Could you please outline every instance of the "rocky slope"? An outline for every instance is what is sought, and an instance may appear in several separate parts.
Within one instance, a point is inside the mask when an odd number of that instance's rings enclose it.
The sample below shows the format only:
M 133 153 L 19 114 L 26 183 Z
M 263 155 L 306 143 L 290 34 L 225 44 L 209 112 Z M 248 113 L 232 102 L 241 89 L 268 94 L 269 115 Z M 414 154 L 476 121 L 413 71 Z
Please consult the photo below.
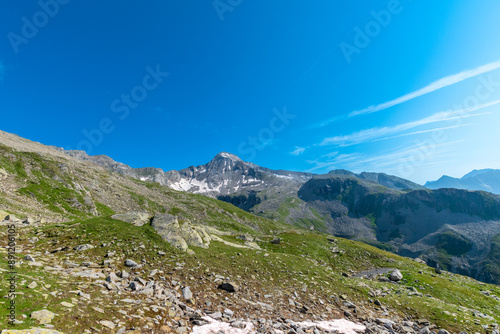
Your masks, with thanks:
M 350 175 L 333 173 L 315 177 L 303 185 L 298 192 L 299 197 L 326 219 L 328 231 L 335 235 L 365 241 L 407 256 L 424 258 L 429 264 L 490 282 L 500 283 L 500 279 L 497 275 L 499 259 L 496 254 L 491 252 L 494 241 L 500 234 L 500 196 L 485 192 L 474 192 L 456 189 L 422 190 L 402 191 L 385 187 L 376 182 L 364 180 Z
M 472 190 L 479 190 L 491 192 L 496 194 L 500 194 L 500 170 L 492 169 L 485 169 L 481 170 L 475 170 L 467 174 L 461 178 L 455 178 L 444 175 L 438 181 L 429 181 L 424 186 L 430 189 L 449 188 L 454 188 Z
M 234 155 L 222 152 L 206 165 L 167 172 L 152 168 L 133 169 L 104 156 L 90 156 L 78 151 L 64 151 L 69 155 L 84 161 L 92 161 L 108 169 L 134 178 L 156 182 L 177 190 L 207 195 L 230 203 L 242 209 L 266 218 L 306 228 L 312 228 L 339 236 L 363 241 L 406 256 L 423 257 L 434 266 L 438 266 L 485 281 L 500 283 L 500 259 L 494 251 L 496 238 L 500 236 L 499 223 L 500 219 L 498 197 L 482 192 L 471 192 L 455 189 L 428 191 L 424 187 L 404 179 L 381 173 L 365 173 L 357 174 L 344 170 L 336 170 L 321 176 L 304 173 L 271 170 L 243 161 Z M 494 170 L 471 172 L 465 179 L 489 178 Z
M 208 333 L 210 328 L 227 333 L 327 333 L 336 328 L 347 334 L 352 326 L 369 333 L 416 333 L 442 330 L 475 332 L 496 330 L 500 315 L 498 304 L 500 288 L 444 271 L 438 272 L 424 264 L 383 251 L 368 245 L 297 227 L 254 215 L 225 202 L 201 195 L 177 191 L 153 182 L 146 182 L 111 171 L 90 161 L 82 161 L 45 146 L 0 131 L 0 272 L 9 275 L 8 254 L 15 258 L 16 325 L 6 324 L 8 299 L 2 298 L 0 304 L 1 329 L 12 328 L 28 334 L 25 329 L 39 327 L 39 333 Z M 0 280 L 0 297 L 6 297 L 11 289 L 10 280 Z M 9 246 L 10 234 L 16 235 L 15 254 Z M 498 245 L 490 250 L 497 253 Z

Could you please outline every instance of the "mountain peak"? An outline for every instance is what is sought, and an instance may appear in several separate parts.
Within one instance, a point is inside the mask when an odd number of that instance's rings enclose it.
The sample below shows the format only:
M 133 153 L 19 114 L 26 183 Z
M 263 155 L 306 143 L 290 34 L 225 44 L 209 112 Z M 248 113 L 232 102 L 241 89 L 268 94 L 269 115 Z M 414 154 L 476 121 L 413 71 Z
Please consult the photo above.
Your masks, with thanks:
M 213 158 L 216 159 L 229 159 L 235 161 L 241 161 L 241 159 L 237 156 L 233 154 L 226 152 L 225 153 L 224 151 L 219 153 Z

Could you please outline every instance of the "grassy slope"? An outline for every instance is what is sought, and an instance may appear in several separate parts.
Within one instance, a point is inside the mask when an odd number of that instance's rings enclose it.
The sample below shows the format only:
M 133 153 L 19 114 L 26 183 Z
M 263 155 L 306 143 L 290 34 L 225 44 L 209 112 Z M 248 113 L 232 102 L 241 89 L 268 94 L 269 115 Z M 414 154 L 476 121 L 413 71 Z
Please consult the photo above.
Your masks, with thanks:
M 481 284 L 469 278 L 447 273 L 438 275 L 429 267 L 361 243 L 338 238 L 333 245 L 324 235 L 307 231 L 279 233 L 281 244 L 270 244 L 271 236 L 261 235 L 258 242 L 263 251 L 244 251 L 214 241 L 209 249 L 194 248 L 196 255 L 180 253 L 162 241 L 150 226 L 137 227 L 107 218 L 94 218 L 65 224 L 49 225 L 34 229 L 26 228 L 19 242 L 28 245 L 27 238 L 37 234 L 40 239 L 30 252 L 42 252 L 59 247 L 89 243 L 97 246 L 81 255 L 72 251 L 55 253 L 51 262 L 56 263 L 68 258 L 75 262 L 88 261 L 100 263 L 107 251 L 116 251 L 118 259 L 116 269 L 122 269 L 123 259 L 131 258 L 139 262 L 143 259 L 148 263 L 147 268 L 161 269 L 172 274 L 166 278 L 189 283 L 189 277 L 199 278 L 211 273 L 232 277 L 239 284 L 262 295 L 275 293 L 281 291 L 285 299 L 295 291 L 299 292 L 299 298 L 313 306 L 312 300 L 321 299 L 335 309 L 342 304 L 336 297 L 343 295 L 361 307 L 373 308 L 371 290 L 385 290 L 388 295 L 376 298 L 392 312 L 418 319 L 425 318 L 442 327 L 452 330 L 481 330 L 476 323 L 489 324 L 494 321 L 474 317 L 471 311 L 464 311 L 460 307 L 478 310 L 500 320 L 498 301 L 480 292 L 488 289 L 494 295 L 500 296 L 500 287 Z M 24 261 L 19 270 L 25 280 L 19 291 L 24 293 L 24 297 L 18 306 L 18 312 L 28 315 L 35 310 L 47 308 L 56 313 L 67 314 L 61 302 L 75 303 L 74 296 L 69 290 L 78 290 L 83 279 L 61 279 L 38 268 L 27 266 Z M 77 306 L 81 311 L 70 312 L 70 318 L 58 316 L 53 322 L 58 329 L 69 332 L 96 325 L 96 320 L 123 318 L 114 307 L 108 307 L 105 316 L 96 312 L 90 307 L 105 304 L 98 300 Z M 358 278 L 344 278 L 341 273 L 370 269 L 379 267 L 400 268 L 406 281 L 401 284 L 386 283 Z M 194 291 L 216 291 L 214 283 L 207 287 L 191 283 Z M 24 287 L 34 280 L 39 280 L 39 286 L 45 287 L 31 290 Z M 176 273 L 173 269 L 178 262 L 185 263 L 183 270 Z M 330 250 L 332 245 L 346 253 L 334 255 Z M 100 288 L 94 286 L 92 295 L 100 298 Z M 167 257 L 158 257 L 157 250 L 167 251 Z M 46 293 L 56 290 L 64 291 L 59 295 L 53 296 Z M 27 328 L 34 324 L 29 320 L 18 328 Z M 423 295 L 410 295 L 412 286 Z M 227 240 L 238 243 L 236 236 L 226 236 Z M 2 295 L 7 289 L 3 280 L 0 286 Z M 3 306 L 0 312 L 2 320 L 7 314 Z M 1 267 L 6 268 L 6 261 L 2 256 Z M 103 243 L 112 243 L 108 247 L 98 247 Z M 225 223 L 219 228 L 229 228 Z M 239 227 L 235 226 L 234 232 L 239 232 Z M 74 320 L 80 324 L 75 328 Z M 144 248 L 137 247 L 142 244 Z
M 93 174 L 87 176 L 106 192 L 102 196 L 88 188 L 100 215 L 108 215 L 123 208 L 146 210 L 152 212 L 170 212 L 197 223 L 210 225 L 235 234 L 224 239 L 239 244 L 238 234 L 249 234 L 258 237 L 262 251 L 244 250 L 213 242 L 209 249 L 195 249 L 196 255 L 180 254 L 159 238 L 150 226 L 138 227 L 101 217 L 88 219 L 91 215 L 83 200 L 82 194 L 71 187 L 75 180 L 84 183 L 82 175 L 90 171 L 69 165 L 73 177 L 61 172 L 60 160 L 44 158 L 34 153 L 15 152 L 5 147 L 0 147 L 0 167 L 10 173 L 19 186 L 17 192 L 19 197 L 33 200 L 42 205 L 45 211 L 63 215 L 73 222 L 58 225 L 52 224 L 34 229 L 25 227 L 18 242 L 32 252 L 43 252 L 59 247 L 90 243 L 96 245 L 115 242 L 104 248 L 99 247 L 86 251 L 83 258 L 73 252 L 61 252 L 51 255 L 52 265 L 68 258 L 78 263 L 85 261 L 101 262 L 107 250 L 115 250 L 118 254 L 117 270 L 122 268 L 123 259 L 130 257 L 139 262 L 144 258 L 151 269 L 156 268 L 172 272 L 176 262 L 185 262 L 184 271 L 175 272 L 167 278 L 190 283 L 190 277 L 207 282 L 207 272 L 232 277 L 250 291 L 257 291 L 262 295 L 280 291 L 283 305 L 287 304 L 286 298 L 296 291 L 303 302 L 322 308 L 316 301 L 320 299 L 335 310 L 342 306 L 341 295 L 366 308 L 375 308 L 368 293 L 372 290 L 384 290 L 385 296 L 376 297 L 392 312 L 427 319 L 445 328 L 479 330 L 475 323 L 488 324 L 491 320 L 474 318 L 471 312 L 460 308 L 476 309 L 500 319 L 497 299 L 481 294 L 481 290 L 489 290 L 492 294 L 500 296 L 500 288 L 481 284 L 468 278 L 446 273 L 437 276 L 429 267 L 361 243 L 340 239 L 334 244 L 328 241 L 326 235 L 294 228 L 281 222 L 258 217 L 226 203 L 203 196 L 177 192 L 155 184 L 112 175 L 101 169 L 90 170 Z M 105 316 L 93 310 L 91 306 L 101 306 L 106 300 L 98 286 L 85 284 L 84 279 L 62 278 L 36 267 L 29 267 L 24 263 L 18 268 L 23 278 L 19 287 L 24 297 L 18 306 L 18 313 L 29 315 L 31 311 L 47 308 L 62 315 L 69 313 L 59 303 L 65 300 L 79 305 L 68 317 L 58 316 L 53 322 L 58 329 L 68 332 L 96 325 L 96 320 L 124 317 L 110 306 Z M 397 267 L 403 272 L 406 281 L 399 285 L 357 278 L 345 278 L 340 274 L 379 267 Z M 14 201 L 0 193 L 0 207 L 14 212 L 30 210 L 20 201 Z M 94 301 L 81 304 L 70 291 L 87 285 L 95 297 Z M 121 193 L 120 202 L 102 203 L 110 193 Z M 39 288 L 32 290 L 25 288 L 33 280 L 39 280 Z M 26 239 L 36 234 L 41 239 L 33 246 Z M 161 249 L 167 252 L 166 258 L 157 257 L 156 252 Z M 345 252 L 336 255 L 329 250 L 334 246 Z M 215 295 L 217 291 L 211 282 L 205 287 Z M 4 253 L 0 260 L 0 268 L 7 268 Z M 28 318 L 20 328 L 30 327 L 34 323 Z M 278 236 L 283 241 L 277 245 L 268 242 Z M 409 295 L 413 286 L 423 295 Z M 0 310 L 0 318 L 5 320 L 6 310 L 3 306 Z M 77 199 L 81 206 L 71 206 L 69 200 Z M 5 294 L 6 282 L 2 280 L 0 294 Z M 62 293 L 54 297 L 48 293 L 57 289 Z M 292 203 L 285 203 L 282 209 L 286 213 Z M 2 237 L 1 244 L 5 245 L 5 231 L 1 231 Z

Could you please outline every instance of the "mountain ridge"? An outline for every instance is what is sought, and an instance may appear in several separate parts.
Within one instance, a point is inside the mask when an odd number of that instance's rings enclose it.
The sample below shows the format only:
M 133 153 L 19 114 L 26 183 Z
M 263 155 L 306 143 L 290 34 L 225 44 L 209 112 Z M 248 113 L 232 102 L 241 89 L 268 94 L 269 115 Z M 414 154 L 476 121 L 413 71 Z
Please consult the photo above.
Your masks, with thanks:
M 456 178 L 445 175 L 435 181 L 429 181 L 425 183 L 425 187 L 432 189 L 447 188 L 454 188 L 472 190 L 479 190 L 491 192 L 496 194 L 500 194 L 500 169 L 482 169 L 478 170 L 473 170 L 460 178 Z

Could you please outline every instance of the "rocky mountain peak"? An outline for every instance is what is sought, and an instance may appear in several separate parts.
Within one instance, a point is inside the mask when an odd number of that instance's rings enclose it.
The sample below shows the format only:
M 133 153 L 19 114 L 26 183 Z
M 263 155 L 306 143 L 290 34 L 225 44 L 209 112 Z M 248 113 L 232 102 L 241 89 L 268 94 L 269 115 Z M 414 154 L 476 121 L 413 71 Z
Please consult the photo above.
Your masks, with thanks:
M 239 157 L 233 154 L 226 152 L 220 152 L 215 156 L 213 160 L 226 159 L 228 159 L 234 161 L 242 161 Z

